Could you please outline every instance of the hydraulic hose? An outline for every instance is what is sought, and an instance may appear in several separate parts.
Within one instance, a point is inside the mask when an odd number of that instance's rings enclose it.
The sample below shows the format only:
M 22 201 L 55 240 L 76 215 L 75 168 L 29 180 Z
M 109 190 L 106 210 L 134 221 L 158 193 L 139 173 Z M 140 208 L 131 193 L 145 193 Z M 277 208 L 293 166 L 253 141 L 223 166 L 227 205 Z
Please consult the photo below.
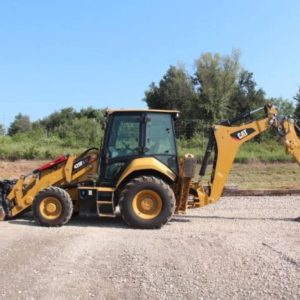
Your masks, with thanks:
M 213 150 L 215 146 L 216 142 L 214 134 L 214 132 L 213 127 L 210 132 L 209 138 L 207 146 L 204 157 L 203 158 L 202 163 L 199 174 L 202 178 L 205 175 L 211 153 Z
M 239 121 L 247 118 L 256 113 L 265 109 L 265 107 L 262 107 L 258 108 L 249 112 L 249 111 L 235 117 L 234 118 L 225 120 L 220 123 L 222 125 L 229 126 L 234 124 Z

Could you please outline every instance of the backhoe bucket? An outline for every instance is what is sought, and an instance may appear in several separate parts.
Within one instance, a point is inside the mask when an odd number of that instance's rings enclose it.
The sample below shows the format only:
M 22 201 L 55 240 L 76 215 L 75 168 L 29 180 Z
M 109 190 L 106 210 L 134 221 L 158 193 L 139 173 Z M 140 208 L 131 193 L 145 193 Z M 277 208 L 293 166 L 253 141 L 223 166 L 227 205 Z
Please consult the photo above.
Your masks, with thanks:
M 0 221 L 4 221 L 6 216 L 5 211 L 2 205 L 0 203 Z

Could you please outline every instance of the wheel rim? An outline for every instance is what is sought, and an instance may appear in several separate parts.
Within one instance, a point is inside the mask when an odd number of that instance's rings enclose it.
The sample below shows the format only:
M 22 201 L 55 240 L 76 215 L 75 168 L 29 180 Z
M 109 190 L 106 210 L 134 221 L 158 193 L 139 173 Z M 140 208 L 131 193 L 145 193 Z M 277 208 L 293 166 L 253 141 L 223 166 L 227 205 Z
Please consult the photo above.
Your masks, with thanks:
M 57 198 L 51 197 L 47 197 L 43 199 L 40 204 L 40 212 L 41 214 L 45 219 L 52 220 L 56 219 L 61 215 L 62 211 L 62 207 L 61 203 Z
M 143 190 L 139 192 L 135 195 L 135 196 L 132 203 L 135 214 L 139 216 L 140 218 L 150 220 L 148 219 L 153 219 L 159 215 L 161 211 L 162 207 L 162 200 L 159 194 L 152 190 Z

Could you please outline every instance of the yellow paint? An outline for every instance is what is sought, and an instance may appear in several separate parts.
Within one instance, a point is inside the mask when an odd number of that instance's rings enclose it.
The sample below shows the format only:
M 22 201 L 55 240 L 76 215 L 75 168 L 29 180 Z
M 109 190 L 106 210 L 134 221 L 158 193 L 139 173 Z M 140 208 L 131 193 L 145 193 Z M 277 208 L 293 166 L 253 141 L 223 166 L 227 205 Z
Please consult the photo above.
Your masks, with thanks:
M 109 115 L 113 113 L 128 112 L 145 112 L 152 113 L 150 112 L 159 113 L 166 113 L 177 114 L 180 112 L 176 110 L 167 110 L 149 109 L 116 109 L 117 110 L 111 109 L 109 109 L 105 112 Z
M 131 174 L 136 171 L 142 171 L 151 170 L 156 171 L 166 176 L 172 180 L 174 182 L 176 179 L 176 174 L 172 171 L 165 165 L 155 158 L 151 157 L 147 157 L 143 158 L 138 158 L 133 160 L 127 167 L 124 171 L 117 183 L 116 186 L 117 187 L 119 186 L 121 182 Z
M 214 179 L 211 185 L 211 191 L 209 199 L 209 203 L 216 202 L 220 197 L 223 191 L 224 186 L 226 182 L 233 163 L 239 149 L 241 145 L 269 128 L 269 118 L 264 118 L 264 119 L 256 121 L 243 125 L 230 127 L 224 126 L 215 126 L 214 128 L 217 145 L 218 152 L 217 156 L 217 160 Z M 251 128 L 255 130 L 255 131 L 247 136 L 240 140 L 231 138 L 231 134 L 235 132 L 240 131 L 247 128 Z
M 97 187 L 97 191 L 102 192 L 114 192 L 115 190 L 115 188 L 107 187 Z
M 215 168 L 213 181 L 210 184 L 211 193 L 207 195 L 202 186 L 198 186 L 197 191 L 199 201 L 195 206 L 203 206 L 218 201 L 221 196 L 230 171 L 232 167 L 234 160 L 241 145 L 263 132 L 272 126 L 276 126 L 276 117 L 278 113 L 277 109 L 273 106 L 267 108 L 267 117 L 261 119 L 237 126 L 226 126 L 218 125 L 213 127 L 217 146 L 217 159 Z M 234 139 L 230 134 L 250 128 L 254 129 L 254 132 L 245 136 L 241 139 Z
M 290 120 L 285 120 L 283 123 L 283 128 L 286 133 L 284 137 L 282 139 L 283 144 L 285 145 L 286 153 L 292 155 L 299 165 L 300 165 L 300 141 L 295 130 L 294 121 Z
M 57 198 L 53 197 L 45 197 L 41 202 L 39 208 L 40 213 L 43 217 L 45 219 L 50 220 L 54 220 L 60 217 L 62 213 L 62 206 L 60 202 Z
M 8 201 L 15 201 L 17 205 L 12 208 L 12 216 L 15 216 L 24 210 L 31 205 L 36 195 L 42 190 L 50 186 L 57 185 L 61 185 L 66 184 L 71 182 L 75 183 L 88 180 L 90 173 L 95 174 L 97 173 L 98 159 L 96 159 L 88 165 L 72 175 L 73 165 L 76 158 L 75 156 L 69 156 L 67 161 L 63 163 L 57 169 L 53 169 L 42 171 L 40 177 L 34 175 L 28 179 L 29 185 L 24 185 L 26 179 L 22 175 L 15 185 L 12 190 L 7 197 Z M 72 198 L 73 201 L 75 201 L 75 207 L 77 204 L 78 198 Z M 73 193 L 72 188 L 69 193 L 72 195 L 78 193 Z M 88 153 L 91 155 L 92 152 Z
M 162 209 L 162 200 L 160 196 L 155 191 L 146 189 L 142 190 L 135 195 L 133 200 L 132 203 L 132 207 L 135 214 L 139 217 L 146 220 L 150 220 L 153 219 L 159 215 Z
M 70 183 L 72 179 L 72 175 L 73 165 L 76 158 L 76 156 L 69 156 L 67 162 L 66 162 L 64 170 L 65 174 L 65 179 L 67 183 Z
M 88 187 L 90 186 L 85 186 L 83 187 L 78 187 L 78 190 L 97 190 L 99 192 L 114 192 L 115 190 L 115 188 L 111 187 L 100 187 L 94 186 Z

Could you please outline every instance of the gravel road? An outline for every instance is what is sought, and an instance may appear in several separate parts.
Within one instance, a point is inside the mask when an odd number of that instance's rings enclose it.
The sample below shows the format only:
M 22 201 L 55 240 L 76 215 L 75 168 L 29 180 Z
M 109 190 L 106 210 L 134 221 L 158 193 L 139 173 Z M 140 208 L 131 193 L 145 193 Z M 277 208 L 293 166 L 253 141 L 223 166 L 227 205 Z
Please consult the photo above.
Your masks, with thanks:
M 219 203 L 199 209 L 189 210 L 187 215 L 174 217 L 171 222 L 160 230 L 135 230 L 127 228 L 120 218 L 107 220 L 74 218 L 68 225 L 61 228 L 44 228 L 36 226 L 31 220 L 31 215 L 26 215 L 18 219 L 0 223 L 0 299 L 7 299 L 240 299 L 300 299 L 300 223 L 294 220 L 300 216 L 300 204 L 299 197 L 242 197 L 223 198 Z

